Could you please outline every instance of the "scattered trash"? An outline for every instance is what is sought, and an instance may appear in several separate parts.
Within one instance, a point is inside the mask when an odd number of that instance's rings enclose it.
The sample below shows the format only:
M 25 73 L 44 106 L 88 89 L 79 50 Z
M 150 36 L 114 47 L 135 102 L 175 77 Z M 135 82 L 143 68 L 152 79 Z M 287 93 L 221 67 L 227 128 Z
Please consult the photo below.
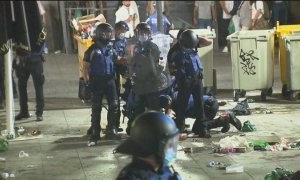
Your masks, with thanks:
M 268 145 L 269 145 L 266 141 L 262 140 L 252 140 L 249 144 L 250 147 L 253 147 L 254 150 L 258 150 L 259 151 L 263 150 L 263 152 Z
M 272 114 L 273 112 L 269 110 L 267 110 L 266 109 L 265 114 Z
M 243 132 L 251 132 L 256 131 L 255 125 L 251 124 L 249 120 L 248 120 L 244 122 L 242 129 Z
M 184 151 L 184 153 L 192 153 L 192 148 L 190 147 L 186 147 L 182 149 L 179 151 Z
M 4 157 L 0 157 L 0 161 L 6 161 L 6 158 Z
M 267 180 L 276 180 L 286 177 L 291 177 L 294 173 L 295 172 L 282 168 L 276 168 L 276 169 L 272 171 L 273 172 L 267 174 L 264 179 Z
M 216 153 L 214 153 L 214 156 L 218 157 L 222 157 L 227 155 L 226 154 Z
M 25 131 L 26 130 L 22 127 L 15 127 L 15 134 L 19 136 L 22 135 L 24 135 Z
M 53 53 L 55 54 L 60 54 L 61 52 L 62 51 L 58 50 Z
M 53 159 L 53 156 L 46 156 L 47 159 Z
M 300 148 L 300 140 L 295 141 L 288 144 L 292 147 L 290 148 Z
M 219 169 L 224 169 L 225 170 L 228 165 L 222 162 L 214 161 L 208 161 L 207 167 L 217 167 Z
M 249 98 L 246 99 L 247 103 L 254 103 L 256 101 L 253 99 L 247 99 Z
M 237 103 L 237 104 L 232 110 L 235 114 L 236 115 L 250 115 L 251 113 L 250 108 L 248 104 L 247 99 L 246 99 L 242 101 Z
M 31 133 L 31 135 L 36 136 L 40 135 L 41 133 L 41 131 L 39 130 L 33 130 Z
M 1 130 L 1 136 L 6 137 L 8 134 L 8 130 L 4 129 L 6 130 Z
M 24 152 L 25 151 L 20 151 L 19 154 L 19 158 L 29 157 L 29 154 Z
M 280 142 L 273 144 L 272 143 L 270 144 L 267 142 L 263 140 L 254 140 L 249 143 L 249 146 L 253 147 L 254 150 L 263 151 L 281 151 L 291 149 L 291 146 L 285 138 L 280 138 Z
M 8 149 L 9 144 L 7 140 L 0 138 L 0 151 L 4 151 Z
M 10 178 L 14 178 L 15 176 L 12 172 L 9 176 Z
M 6 173 L 1 173 L 1 177 L 4 179 L 5 179 L 9 178 L 10 174 L 9 176 L 9 173 L 8 173 L 4 172 Z
M 213 143 L 213 145 L 212 149 L 214 153 L 226 153 L 224 154 L 231 153 L 245 153 L 249 145 L 247 141 L 244 137 L 236 136 L 237 135 L 230 137 L 228 136 L 222 139 L 217 143 Z
M 228 166 L 226 168 L 226 173 L 240 173 L 244 172 L 244 167 L 242 165 L 238 164 L 232 164 L 234 165 Z

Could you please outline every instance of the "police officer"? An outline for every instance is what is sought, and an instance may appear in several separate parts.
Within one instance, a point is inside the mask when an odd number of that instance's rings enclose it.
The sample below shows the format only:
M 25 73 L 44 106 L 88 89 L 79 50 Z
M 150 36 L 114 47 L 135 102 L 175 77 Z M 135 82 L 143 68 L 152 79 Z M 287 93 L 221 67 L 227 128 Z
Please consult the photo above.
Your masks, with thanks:
M 113 28 L 110 24 L 106 23 L 102 23 L 97 26 L 95 35 L 93 39 L 94 43 L 88 49 L 84 54 L 83 63 L 83 80 L 87 83 L 89 79 L 92 91 L 92 106 L 91 123 L 92 131 L 89 139 L 88 146 L 94 146 L 100 138 L 100 124 L 102 105 L 102 101 L 104 94 L 106 97 L 108 102 L 107 125 L 105 139 L 120 139 L 116 131 L 116 118 L 118 110 L 118 98 L 116 89 L 115 78 L 114 80 L 115 74 L 114 63 L 117 57 L 113 48 L 113 45 L 111 41 L 112 38 Z
M 160 112 L 151 111 L 142 114 L 135 119 L 131 131 L 131 136 L 124 142 L 116 148 L 115 152 L 125 154 L 132 155 L 132 162 L 125 167 L 121 171 L 116 179 L 118 180 L 139 179 L 172 179 L 177 180 L 181 179 L 180 175 L 176 171 L 170 169 L 169 165 L 170 161 L 176 157 L 179 130 L 177 129 L 175 124 L 173 120 L 167 116 Z
M 118 113 L 116 119 L 118 131 L 122 131 L 122 129 L 120 127 L 120 118 L 121 114 L 120 107 L 120 97 L 121 85 L 120 78 L 121 74 L 124 78 L 127 71 L 126 64 L 124 65 L 125 61 L 126 63 L 125 55 L 126 51 L 126 47 L 127 41 L 126 43 L 125 33 L 129 31 L 129 27 L 126 22 L 122 21 L 119 21 L 119 22 L 115 24 L 115 36 L 114 47 L 119 60 L 119 61 L 123 61 L 123 64 L 117 63 L 115 65 L 116 78 L 115 76 L 116 82 L 116 86 L 118 97 Z
M 220 127 L 222 127 L 221 132 L 225 133 L 225 132 L 229 131 L 230 127 L 231 123 L 237 130 L 241 131 L 242 125 L 239 119 L 237 119 L 232 111 L 227 111 L 227 113 L 221 114 L 219 117 L 215 118 L 219 109 L 219 105 L 217 99 L 216 99 L 212 96 L 205 95 L 203 96 L 204 106 L 204 112 L 207 118 L 208 118 L 207 125 L 207 129 L 212 129 Z M 177 103 L 177 97 L 178 93 L 179 92 L 175 91 L 172 97 L 168 95 L 161 95 L 160 98 L 160 104 L 162 108 L 166 109 L 167 114 L 171 116 L 172 110 L 172 109 L 176 109 Z M 196 118 L 196 112 L 197 110 L 194 105 L 194 100 L 192 95 L 191 94 L 188 101 L 188 105 L 185 112 L 185 117 L 188 118 Z
M 180 131 L 180 132 L 184 132 L 185 124 L 185 110 L 188 104 L 189 95 L 193 95 L 195 108 L 197 109 L 196 114 L 196 120 L 194 124 L 192 129 L 195 134 L 199 134 L 199 137 L 209 138 L 211 137 L 207 129 L 206 118 L 204 111 L 203 99 L 202 68 L 200 58 L 195 50 L 195 48 L 199 46 L 199 40 L 195 33 L 191 30 L 186 30 L 181 33 L 179 40 L 180 49 L 173 53 L 171 60 L 173 65 L 174 73 L 176 79 L 176 83 L 178 87 L 178 91 L 177 108 L 175 109 L 176 115 L 176 124 Z
M 20 106 L 20 112 L 15 116 L 15 120 L 17 121 L 31 117 L 28 111 L 27 83 L 31 74 L 34 83 L 36 99 L 36 121 L 43 121 L 44 100 L 43 87 L 45 80 L 43 71 L 44 53 L 46 35 L 45 22 L 45 11 L 43 7 L 39 1 L 26 1 L 24 3 L 27 17 L 30 17 L 31 19 L 27 21 L 28 27 L 28 32 L 31 38 L 29 38 L 31 46 L 31 49 L 24 50 L 17 41 L 16 52 L 17 54 L 15 68 L 18 79 L 19 102 Z M 24 34 L 17 34 L 19 29 L 15 28 L 16 32 L 16 36 Z M 17 19 L 21 19 L 20 13 L 16 19 L 18 23 Z M 40 17 L 37 16 L 37 12 L 39 12 Z
M 163 72 L 164 66 L 160 58 L 160 52 L 158 46 L 151 41 L 151 27 L 147 23 L 143 22 L 138 24 L 135 30 L 135 42 L 131 45 L 129 47 L 131 54 L 131 59 L 129 63 L 129 73 L 131 78 L 132 84 L 133 101 L 134 101 L 133 113 L 130 117 L 126 131 L 130 135 L 130 128 L 132 120 L 138 115 L 144 112 L 146 108 L 149 110 L 159 110 L 159 91 L 168 87 L 167 81 Z

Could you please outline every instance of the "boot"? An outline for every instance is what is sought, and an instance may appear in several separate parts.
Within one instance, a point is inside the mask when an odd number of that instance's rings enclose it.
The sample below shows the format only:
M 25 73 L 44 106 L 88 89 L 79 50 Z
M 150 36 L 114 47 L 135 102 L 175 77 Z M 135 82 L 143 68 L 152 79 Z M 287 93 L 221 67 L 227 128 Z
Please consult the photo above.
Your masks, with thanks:
M 120 140 L 121 138 L 122 137 L 118 134 L 117 133 L 117 129 L 114 127 L 107 127 L 106 133 L 104 137 L 104 139 L 109 140 Z
M 201 128 L 199 132 L 199 137 L 202 138 L 211 138 L 211 136 L 208 128 Z
M 210 129 L 208 130 L 220 127 L 222 127 L 221 132 L 224 133 L 228 132 L 230 128 L 229 119 L 229 117 L 219 117 L 219 118 L 211 120 L 207 122 L 207 129 Z
M 233 125 L 237 130 L 241 131 L 242 129 L 242 124 L 240 120 L 236 118 L 236 115 L 235 117 L 234 112 L 230 111 L 229 113 L 228 111 L 229 117 L 229 123 Z
M 200 138 L 211 138 L 211 136 L 209 130 L 209 129 L 206 122 L 202 122 L 201 124 L 201 121 L 198 121 L 196 120 L 193 125 L 192 130 L 193 133 L 198 134 Z
M 18 121 L 23 119 L 27 119 L 30 118 L 31 114 L 28 113 L 30 112 L 21 112 L 15 116 L 15 120 Z

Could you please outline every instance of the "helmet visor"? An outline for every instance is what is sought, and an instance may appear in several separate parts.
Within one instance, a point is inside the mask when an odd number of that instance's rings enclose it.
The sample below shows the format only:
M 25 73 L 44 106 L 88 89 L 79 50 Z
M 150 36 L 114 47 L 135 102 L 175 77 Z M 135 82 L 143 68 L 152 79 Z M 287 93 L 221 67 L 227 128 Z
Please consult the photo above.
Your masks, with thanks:
M 166 141 L 164 151 L 164 158 L 163 162 L 164 166 L 167 166 L 170 162 L 172 160 L 175 158 L 176 158 L 177 152 L 177 148 L 178 144 L 179 134 L 176 134 L 176 135 Z

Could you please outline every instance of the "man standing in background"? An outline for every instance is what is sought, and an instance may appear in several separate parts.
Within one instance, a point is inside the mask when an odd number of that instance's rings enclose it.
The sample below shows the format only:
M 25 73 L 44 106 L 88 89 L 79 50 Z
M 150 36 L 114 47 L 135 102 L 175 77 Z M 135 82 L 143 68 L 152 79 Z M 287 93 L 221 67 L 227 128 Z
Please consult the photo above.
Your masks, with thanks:
M 115 23 L 119 23 L 117 22 L 122 21 L 126 22 L 129 27 L 129 31 L 127 33 L 126 31 L 125 37 L 128 38 L 132 37 L 134 34 L 133 30 L 134 30 L 136 25 L 139 24 L 136 22 L 139 22 L 139 16 L 137 7 L 135 2 L 133 1 L 125 0 L 127 1 L 122 1 L 122 5 L 123 4 L 115 13 L 116 19 Z
M 198 27 L 200 29 L 205 29 L 212 26 L 212 21 L 216 22 L 216 11 L 214 1 L 195 1 L 195 4 L 193 14 L 193 25 Z

